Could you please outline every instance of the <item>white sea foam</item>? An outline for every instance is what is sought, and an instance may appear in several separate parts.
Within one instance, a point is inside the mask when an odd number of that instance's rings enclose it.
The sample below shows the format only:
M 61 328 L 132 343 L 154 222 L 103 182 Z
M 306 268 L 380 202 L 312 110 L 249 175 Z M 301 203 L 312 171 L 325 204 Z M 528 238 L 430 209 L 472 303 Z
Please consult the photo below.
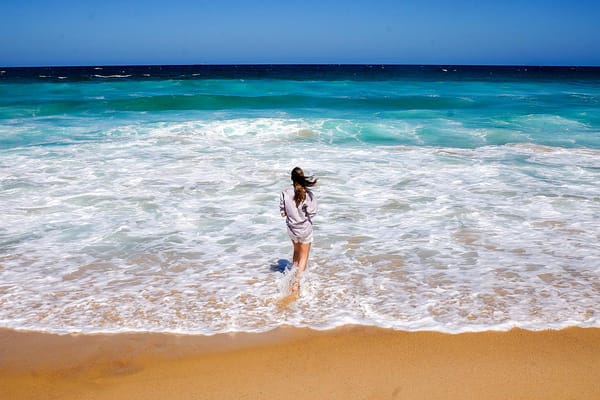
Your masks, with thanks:
M 94 74 L 93 76 L 97 78 L 103 78 L 107 79 L 114 78 L 126 78 L 131 77 L 131 74 L 122 74 L 104 75 Z
M 292 287 L 297 274 L 297 268 L 295 265 L 290 267 L 289 265 L 285 265 L 281 270 L 281 275 L 277 283 L 281 296 L 284 298 L 288 296 L 292 293 Z
M 471 149 L 365 145 L 358 140 L 333 145 L 339 136 L 352 137 L 352 128 L 332 120 L 258 118 L 128 125 L 110 128 L 101 141 L 13 149 L 0 156 L 0 203 L 4 206 L 0 227 L 0 326 L 58 331 L 125 331 L 138 330 L 211 333 L 237 331 L 262 331 L 284 324 L 324 329 L 350 322 L 411 330 L 429 329 L 452 332 L 519 327 L 534 329 L 600 325 L 600 152 L 590 149 L 563 149 L 522 144 Z M 298 164 L 320 178 L 315 190 L 320 206 L 308 269 L 301 280 L 301 296 L 293 303 L 281 306 L 291 274 L 283 275 L 291 258 L 291 246 L 277 207 L 279 193 L 289 182 L 289 171 Z M 416 125 L 403 124 L 389 134 L 420 135 Z

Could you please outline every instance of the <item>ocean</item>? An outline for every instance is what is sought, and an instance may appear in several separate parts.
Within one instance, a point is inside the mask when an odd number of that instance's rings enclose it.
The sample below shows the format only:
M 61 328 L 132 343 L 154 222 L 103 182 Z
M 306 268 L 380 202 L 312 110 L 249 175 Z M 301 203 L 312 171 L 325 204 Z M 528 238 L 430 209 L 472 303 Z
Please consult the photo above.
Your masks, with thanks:
M 185 333 L 262 332 L 286 325 L 326 330 L 349 323 L 413 331 L 461 332 L 521 328 L 534 330 L 600 326 L 600 68 L 347 65 L 199 66 L 0 68 L 0 327 L 55 332 L 168 332 Z M 290 184 L 290 170 L 297 165 L 320 180 L 314 190 L 320 207 L 308 266 L 297 301 L 286 301 L 286 285 L 292 248 L 278 208 L 279 193 Z

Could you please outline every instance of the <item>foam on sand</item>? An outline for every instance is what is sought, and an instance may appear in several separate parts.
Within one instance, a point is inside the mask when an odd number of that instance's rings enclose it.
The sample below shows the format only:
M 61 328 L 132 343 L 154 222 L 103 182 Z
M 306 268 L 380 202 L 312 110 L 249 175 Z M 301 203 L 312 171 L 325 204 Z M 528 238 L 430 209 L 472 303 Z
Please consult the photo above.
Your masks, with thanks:
M 2 223 L 5 251 L 1 259 L 0 321 L 4 326 L 55 331 L 157 331 L 212 333 L 234 331 L 263 331 L 285 324 L 323 329 L 353 323 L 412 330 L 428 329 L 455 332 L 521 327 L 531 329 L 559 328 L 571 325 L 594 326 L 598 323 L 600 297 L 597 288 L 599 214 L 598 150 L 525 145 L 493 146 L 469 149 L 392 146 L 330 145 L 322 121 L 290 120 L 277 118 L 156 124 L 143 131 L 132 126 L 120 128 L 114 139 L 56 147 L 39 147 L 6 153 L 1 160 L 3 217 Z M 277 209 L 277 195 L 289 182 L 288 172 L 296 163 L 319 175 L 321 184 L 315 189 L 321 205 L 315 228 L 315 240 L 309 265 L 310 289 L 291 310 L 278 309 L 280 273 L 268 267 L 277 259 L 291 259 L 291 247 Z M 311 159 L 288 157 L 290 143 Z M 297 137 L 301 129 L 309 129 L 316 137 Z

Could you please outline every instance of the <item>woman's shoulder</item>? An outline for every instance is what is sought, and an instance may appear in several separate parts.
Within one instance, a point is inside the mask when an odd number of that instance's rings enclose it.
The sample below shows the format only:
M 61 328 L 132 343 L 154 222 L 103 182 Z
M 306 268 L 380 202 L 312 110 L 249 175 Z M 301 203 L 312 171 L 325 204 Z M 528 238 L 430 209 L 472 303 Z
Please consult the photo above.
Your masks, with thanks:
M 286 187 L 282 192 L 282 194 L 292 194 L 294 193 L 294 189 L 293 186 L 288 186 L 290 187 Z

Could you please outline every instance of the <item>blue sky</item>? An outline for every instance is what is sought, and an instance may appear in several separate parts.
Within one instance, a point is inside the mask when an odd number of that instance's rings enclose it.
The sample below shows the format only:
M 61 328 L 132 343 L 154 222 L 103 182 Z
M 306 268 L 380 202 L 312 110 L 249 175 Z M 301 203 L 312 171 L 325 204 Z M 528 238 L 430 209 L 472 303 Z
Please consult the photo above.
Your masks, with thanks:
M 545 1 L 482 0 L 354 1 L 350 0 L 252 1 L 212 0 L 208 1 L 166 0 L 127 1 L 1 0 L 0 10 L 0 66 L 80 65 L 169 64 L 300 63 L 477 64 L 562 65 L 600 65 L 600 0 Z

